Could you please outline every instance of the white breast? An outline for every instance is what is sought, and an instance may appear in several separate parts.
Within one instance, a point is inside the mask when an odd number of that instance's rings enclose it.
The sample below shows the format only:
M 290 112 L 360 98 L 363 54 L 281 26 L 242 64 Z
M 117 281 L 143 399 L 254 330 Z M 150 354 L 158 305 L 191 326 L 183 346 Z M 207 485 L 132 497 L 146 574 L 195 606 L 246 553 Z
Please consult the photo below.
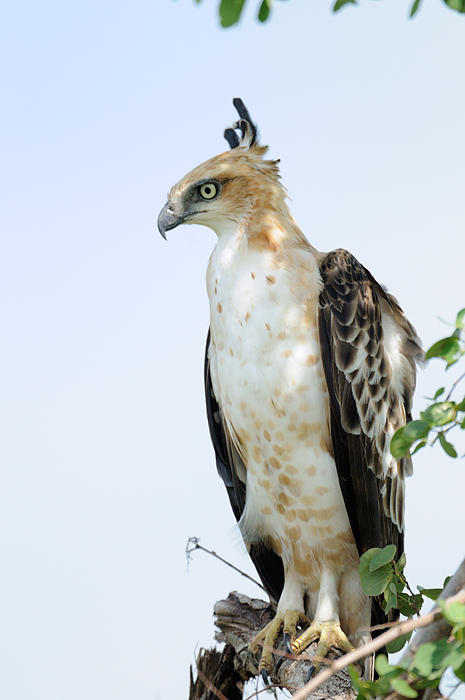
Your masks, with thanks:
M 231 435 L 242 454 L 247 471 L 247 502 L 239 525 L 247 542 L 268 538 L 289 543 L 283 559 L 308 558 L 308 549 L 350 529 L 332 454 L 329 430 L 329 405 L 321 358 L 317 327 L 318 296 L 321 288 L 321 280 L 316 261 L 310 251 L 296 248 L 279 257 L 271 252 L 249 249 L 246 238 L 238 232 L 220 241 L 211 257 L 207 279 L 211 313 L 211 341 L 210 355 L 212 383 Z

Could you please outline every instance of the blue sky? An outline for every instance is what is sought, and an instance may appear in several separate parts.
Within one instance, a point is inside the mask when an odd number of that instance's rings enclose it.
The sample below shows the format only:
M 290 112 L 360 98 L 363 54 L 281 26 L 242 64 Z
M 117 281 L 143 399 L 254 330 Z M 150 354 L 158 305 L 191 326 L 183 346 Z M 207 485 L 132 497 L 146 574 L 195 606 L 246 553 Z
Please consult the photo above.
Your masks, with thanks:
M 3 569 L 0 596 L 5 605 L 0 641 L 4 670 L 0 677 L 0 694 L 9 700 L 134 700 L 163 700 L 186 697 L 188 668 L 199 646 L 212 643 L 212 604 L 235 588 L 258 596 L 260 591 L 217 563 L 197 553 L 187 573 L 184 546 L 192 534 L 252 574 L 214 465 L 203 407 L 202 367 L 208 312 L 204 277 L 215 234 L 199 227 L 177 228 L 164 243 L 154 223 L 170 186 L 189 169 L 227 147 L 221 132 L 234 120 L 231 98 L 243 97 L 274 157 L 279 156 L 293 214 L 313 245 L 324 251 L 341 246 L 353 252 L 397 297 L 427 345 L 449 331 L 437 317 L 452 320 L 465 303 L 463 287 L 465 241 L 463 207 L 464 19 L 435 0 L 427 0 L 416 19 L 407 21 L 408 5 L 399 1 L 364 2 L 333 16 L 329 3 L 300 0 L 276 4 L 272 21 L 259 26 L 251 1 L 241 27 L 227 31 L 219 29 L 213 0 L 197 6 L 191 0 L 139 2 L 11 3 L 1 10 L 0 47 L 2 110 L 0 116 L 1 185 L 0 205 L 3 362 L 0 514 Z M 431 451 L 419 453 L 408 488 L 406 544 L 410 579 L 425 586 L 436 585 L 457 566 L 462 553 L 464 466 Z M 419 376 L 416 409 L 442 380 L 438 361 Z

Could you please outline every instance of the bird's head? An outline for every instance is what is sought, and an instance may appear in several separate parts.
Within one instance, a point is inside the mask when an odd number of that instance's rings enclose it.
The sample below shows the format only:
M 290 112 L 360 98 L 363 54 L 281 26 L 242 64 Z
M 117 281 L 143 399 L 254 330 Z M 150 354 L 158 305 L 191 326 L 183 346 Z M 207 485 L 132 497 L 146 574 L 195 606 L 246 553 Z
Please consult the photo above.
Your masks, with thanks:
M 167 202 L 158 216 L 158 227 L 162 236 L 166 239 L 166 232 L 183 223 L 204 225 L 210 227 L 220 235 L 232 227 L 236 227 L 250 218 L 255 207 L 259 205 L 262 212 L 277 206 L 285 206 L 284 202 L 285 192 L 279 181 L 278 161 L 272 161 L 263 159 L 268 147 L 260 145 L 257 138 L 257 129 L 241 99 L 235 98 L 233 103 L 239 115 L 239 119 L 232 127 L 225 130 L 224 135 L 231 149 L 206 161 L 185 175 L 169 192 Z

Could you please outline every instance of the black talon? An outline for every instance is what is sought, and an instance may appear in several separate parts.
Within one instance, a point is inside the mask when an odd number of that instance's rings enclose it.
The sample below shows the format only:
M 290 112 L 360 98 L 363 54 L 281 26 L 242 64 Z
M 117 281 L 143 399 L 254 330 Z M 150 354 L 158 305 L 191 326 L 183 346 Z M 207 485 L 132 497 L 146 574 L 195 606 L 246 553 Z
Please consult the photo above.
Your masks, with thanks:
M 260 675 L 265 685 L 266 686 L 267 686 L 271 685 L 271 680 L 268 673 L 267 669 L 263 668 L 260 672 Z
M 283 634 L 284 642 L 288 652 L 293 655 L 292 642 L 291 635 L 286 632 Z
M 316 669 L 316 667 L 312 664 L 311 664 L 307 673 L 306 679 L 306 683 L 308 683 L 311 679 L 315 673 Z
M 275 675 L 278 675 L 281 667 L 286 658 L 285 656 L 280 656 L 275 666 Z

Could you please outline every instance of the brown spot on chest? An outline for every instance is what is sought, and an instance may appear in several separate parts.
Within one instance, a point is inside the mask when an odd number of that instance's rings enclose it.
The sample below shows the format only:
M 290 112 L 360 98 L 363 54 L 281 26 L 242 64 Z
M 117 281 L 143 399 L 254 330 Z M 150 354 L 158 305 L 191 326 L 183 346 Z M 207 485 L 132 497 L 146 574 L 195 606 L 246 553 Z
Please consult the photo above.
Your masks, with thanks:
M 287 534 L 290 539 L 290 540 L 294 542 L 299 540 L 301 536 L 301 530 L 300 526 L 296 525 L 291 527 L 290 527 L 286 529 Z
M 293 465 L 291 464 L 289 464 L 285 466 L 285 472 L 288 474 L 293 475 L 297 473 L 298 472 L 297 468 Z
M 295 503 L 295 499 L 294 499 L 290 496 L 284 492 L 280 492 L 278 496 L 278 501 L 284 506 L 290 506 L 294 504 Z
M 297 431 L 297 439 L 304 440 L 308 438 L 312 435 L 315 435 L 319 431 L 321 427 L 319 423 L 303 423 L 298 426 Z
M 218 313 L 222 313 L 222 304 L 219 302 L 218 301 L 217 308 Z
M 273 456 L 269 458 L 269 463 L 273 468 L 277 469 L 281 469 L 282 466 L 281 462 L 275 457 Z

